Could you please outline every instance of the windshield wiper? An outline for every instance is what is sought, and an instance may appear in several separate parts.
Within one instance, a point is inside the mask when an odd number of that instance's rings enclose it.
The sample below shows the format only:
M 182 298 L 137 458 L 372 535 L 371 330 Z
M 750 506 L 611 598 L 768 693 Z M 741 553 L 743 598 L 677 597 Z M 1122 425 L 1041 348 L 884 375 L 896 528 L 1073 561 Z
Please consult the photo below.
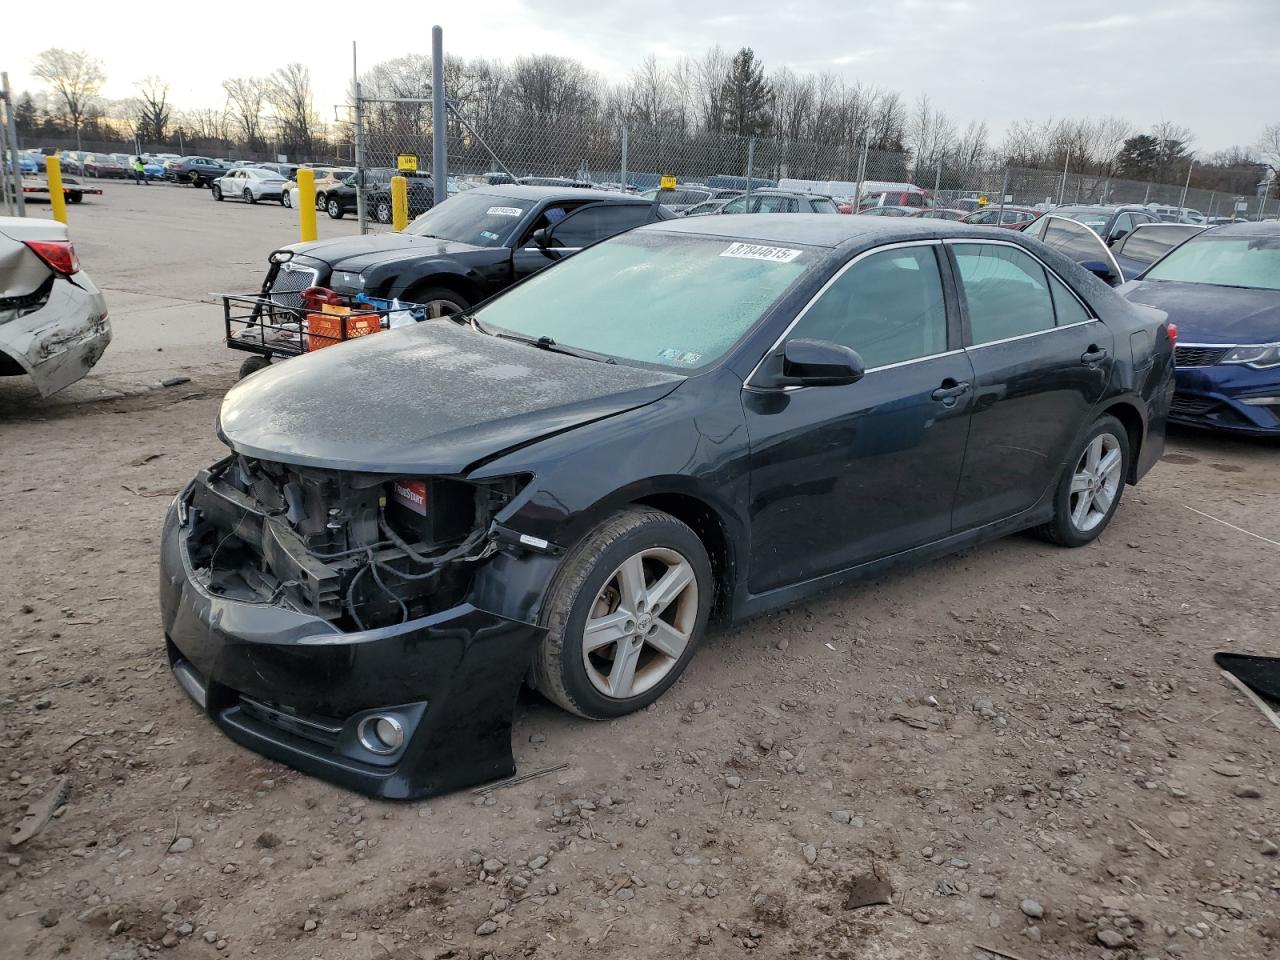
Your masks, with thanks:
M 559 344 L 548 336 L 532 337 L 507 332 L 491 334 L 498 337 L 524 343 L 548 351 L 609 364 L 616 364 L 616 359 L 610 356 L 583 349 Z

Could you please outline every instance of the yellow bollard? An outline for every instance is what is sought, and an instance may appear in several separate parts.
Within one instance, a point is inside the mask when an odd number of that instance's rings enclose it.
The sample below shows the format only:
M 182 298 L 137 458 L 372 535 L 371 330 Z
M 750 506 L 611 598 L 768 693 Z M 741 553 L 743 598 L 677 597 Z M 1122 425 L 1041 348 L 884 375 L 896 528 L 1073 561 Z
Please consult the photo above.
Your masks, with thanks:
M 402 176 L 394 176 L 391 181 L 392 209 L 392 219 L 393 229 L 398 232 L 403 231 L 408 225 L 407 179 Z
M 56 156 L 49 156 L 46 160 L 46 174 L 53 217 L 65 225 L 67 221 L 66 203 L 60 167 L 60 159 Z
M 297 175 L 298 193 L 298 210 L 301 241 L 306 242 L 317 240 L 317 219 L 314 170 L 304 167 L 298 169 Z

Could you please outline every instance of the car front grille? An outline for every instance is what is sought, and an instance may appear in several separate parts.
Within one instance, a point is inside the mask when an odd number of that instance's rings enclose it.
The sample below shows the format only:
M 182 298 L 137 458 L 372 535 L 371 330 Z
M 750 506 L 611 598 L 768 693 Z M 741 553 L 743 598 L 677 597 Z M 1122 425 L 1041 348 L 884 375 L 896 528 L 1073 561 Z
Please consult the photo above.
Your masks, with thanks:
M 243 695 L 239 699 L 239 705 L 244 712 L 258 721 L 282 731 L 301 737 L 331 749 L 335 746 L 342 731 L 342 722 L 335 719 L 305 716 L 291 708 L 264 703 Z
M 1218 405 L 1216 401 L 1190 397 L 1175 396 L 1171 405 L 1171 413 L 1184 416 L 1204 416 Z
M 318 272 L 314 269 L 288 264 L 282 264 L 271 287 L 271 298 L 274 303 L 289 308 L 300 308 L 304 305 L 299 293 L 309 287 L 317 285 Z
M 1176 365 L 1180 367 L 1200 367 L 1211 366 L 1219 363 L 1228 352 L 1229 348 L 1221 347 L 1176 346 L 1174 356 Z

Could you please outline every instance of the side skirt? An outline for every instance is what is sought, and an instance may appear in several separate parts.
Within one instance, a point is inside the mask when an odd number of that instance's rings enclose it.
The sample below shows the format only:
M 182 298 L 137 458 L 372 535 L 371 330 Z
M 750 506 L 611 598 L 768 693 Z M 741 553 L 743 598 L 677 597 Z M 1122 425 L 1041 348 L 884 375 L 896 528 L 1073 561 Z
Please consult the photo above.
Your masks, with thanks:
M 832 588 L 876 576 L 894 569 L 942 557 L 979 544 L 995 540 L 1049 521 L 1053 517 L 1052 499 L 1050 494 L 1042 502 L 1015 516 L 953 535 L 939 540 L 816 578 L 758 594 L 744 594 L 734 605 L 732 620 L 736 621 L 764 614 Z

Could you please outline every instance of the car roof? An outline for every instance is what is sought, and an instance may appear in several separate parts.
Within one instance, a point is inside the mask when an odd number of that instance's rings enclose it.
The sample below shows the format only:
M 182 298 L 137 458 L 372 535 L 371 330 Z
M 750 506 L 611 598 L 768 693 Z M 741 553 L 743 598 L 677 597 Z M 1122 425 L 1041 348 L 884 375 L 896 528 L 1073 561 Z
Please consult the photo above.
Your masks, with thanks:
M 880 242 L 891 242 L 961 237 L 983 238 L 1008 241 L 1011 231 L 998 227 L 983 227 L 936 219 L 851 216 L 835 216 L 820 214 L 741 214 L 665 221 L 640 227 L 639 231 L 708 236 L 758 243 L 797 243 L 809 246 L 834 248 L 850 241 L 865 239 Z
M 822 199 L 827 200 L 831 199 L 828 195 L 785 188 L 758 187 L 751 190 L 752 195 L 784 196 L 785 197 L 800 197 L 810 199 Z M 741 192 L 745 195 L 745 189 Z
M 652 202 L 631 195 L 618 192 L 585 188 L 550 186 L 536 186 L 517 184 L 492 184 L 475 188 L 472 192 L 509 198 L 539 201 L 547 199 L 615 199 L 625 199 L 645 203 Z
M 1236 236 L 1253 237 L 1258 236 L 1271 237 L 1280 236 L 1280 221 L 1245 221 L 1211 227 L 1211 231 L 1214 236 Z

